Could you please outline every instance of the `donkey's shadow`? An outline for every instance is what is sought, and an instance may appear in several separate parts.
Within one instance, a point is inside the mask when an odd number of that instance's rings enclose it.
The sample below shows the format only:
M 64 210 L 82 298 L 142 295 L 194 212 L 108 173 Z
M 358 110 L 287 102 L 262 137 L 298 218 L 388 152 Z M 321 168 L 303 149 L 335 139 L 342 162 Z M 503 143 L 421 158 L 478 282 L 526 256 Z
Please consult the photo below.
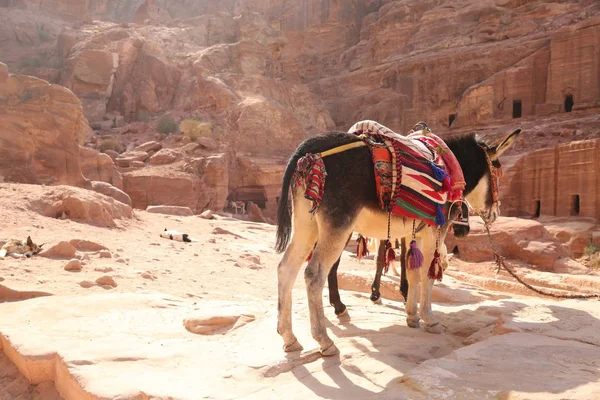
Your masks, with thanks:
M 397 371 L 399 375 L 384 386 L 371 381 L 373 385 L 382 389 L 374 391 L 359 386 L 350 379 L 348 373 L 369 380 L 365 373 L 356 365 L 348 366 L 343 363 L 343 355 L 325 358 L 323 362 L 323 370 L 338 387 L 333 387 L 321 382 L 303 365 L 294 368 L 292 372 L 300 382 L 318 396 L 323 398 L 344 400 L 350 398 L 364 399 L 375 398 L 385 392 L 403 393 L 404 388 L 398 379 L 423 361 L 448 355 L 449 351 L 433 354 L 424 351 L 421 359 L 414 350 L 407 353 L 406 343 L 402 339 L 416 334 L 436 336 L 406 326 L 404 308 L 394 304 L 372 305 L 378 310 L 372 314 L 393 312 L 398 314 L 398 324 L 394 324 L 377 329 L 371 329 L 358 326 L 351 319 L 337 320 L 328 315 L 327 326 L 335 336 L 337 342 L 348 341 L 363 355 L 385 364 Z M 573 339 L 579 346 L 581 342 L 600 347 L 600 334 L 593 332 L 600 332 L 600 319 L 585 311 L 561 306 L 559 302 L 540 303 L 533 307 L 541 307 L 547 313 L 540 323 L 521 320 L 512 329 L 518 329 L 525 333 L 534 333 L 559 339 Z M 532 305 L 513 300 L 507 300 L 494 304 L 482 305 L 473 310 L 466 309 L 445 313 L 438 310 L 436 314 L 443 325 L 450 326 L 458 321 L 470 320 L 484 315 L 489 317 L 486 327 L 492 328 L 500 315 L 507 317 L 519 317 Z M 546 379 L 533 379 L 511 382 L 498 390 L 538 393 L 545 392 L 560 393 L 600 380 L 600 368 L 588 369 L 586 373 L 570 374 L 567 379 L 554 379 L 550 385 Z M 376 338 L 382 335 L 393 335 L 398 337 L 398 341 L 368 339 L 371 348 L 357 338 Z M 466 335 L 462 332 L 458 334 L 446 333 L 460 340 Z M 355 304 L 348 309 L 351 314 L 353 309 L 358 310 L 362 305 Z

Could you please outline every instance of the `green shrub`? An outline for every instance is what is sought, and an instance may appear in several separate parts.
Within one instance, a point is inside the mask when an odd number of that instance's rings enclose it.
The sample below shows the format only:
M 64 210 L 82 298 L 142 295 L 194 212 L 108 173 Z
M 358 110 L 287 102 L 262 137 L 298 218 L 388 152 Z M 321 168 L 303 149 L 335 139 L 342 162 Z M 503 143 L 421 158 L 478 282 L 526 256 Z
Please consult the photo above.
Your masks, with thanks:
M 158 132 L 162 134 L 167 134 L 177 132 L 179 131 L 179 127 L 177 123 L 173 117 L 168 115 L 161 117 L 159 121 L 158 120 L 157 128 Z
M 137 121 L 142 122 L 149 122 L 150 120 L 150 116 L 148 112 L 144 111 L 139 111 L 137 114 L 136 119 Z
M 45 61 L 43 57 L 39 55 L 37 55 L 21 60 L 21 61 L 19 65 L 20 68 L 38 68 L 43 66 Z
M 179 125 L 179 130 L 184 133 L 185 136 L 189 137 L 192 142 L 196 142 L 199 137 L 210 137 L 212 132 L 212 124 L 203 122 L 196 120 L 191 119 L 187 119 L 182 121 Z
M 590 243 L 585 249 L 584 251 L 584 255 L 589 256 L 593 255 L 599 252 L 600 252 L 600 248 L 596 247 L 594 244 Z
M 107 150 L 111 150 L 115 151 L 119 154 L 123 152 L 125 148 L 123 144 L 122 144 L 114 137 L 110 136 L 106 136 L 106 137 L 99 138 L 99 150 L 104 153 Z
M 41 42 L 46 42 L 52 40 L 52 35 L 43 28 L 45 27 L 37 25 L 37 33 L 39 38 Z

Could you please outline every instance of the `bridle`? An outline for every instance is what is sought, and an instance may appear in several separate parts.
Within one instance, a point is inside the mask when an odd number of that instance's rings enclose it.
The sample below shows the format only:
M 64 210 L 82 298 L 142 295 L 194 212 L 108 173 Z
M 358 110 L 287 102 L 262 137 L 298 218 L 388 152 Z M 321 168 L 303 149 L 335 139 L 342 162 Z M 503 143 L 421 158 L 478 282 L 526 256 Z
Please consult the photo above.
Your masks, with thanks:
M 488 153 L 487 148 L 480 146 L 483 149 L 489 169 L 491 181 L 492 199 L 492 204 L 490 207 L 489 212 L 487 216 L 485 216 L 480 213 L 478 213 L 483 220 L 487 224 L 491 224 L 490 217 L 495 209 L 498 216 L 500 213 L 500 207 L 501 203 L 499 199 L 499 180 L 502 175 L 502 171 L 501 167 L 495 167 Z

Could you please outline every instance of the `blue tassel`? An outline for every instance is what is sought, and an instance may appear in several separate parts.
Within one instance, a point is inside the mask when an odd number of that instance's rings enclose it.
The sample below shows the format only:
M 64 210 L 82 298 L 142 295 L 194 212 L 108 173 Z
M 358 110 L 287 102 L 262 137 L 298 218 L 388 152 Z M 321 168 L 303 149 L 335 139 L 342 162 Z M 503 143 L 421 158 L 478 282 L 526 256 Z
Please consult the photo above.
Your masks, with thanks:
M 437 226 L 441 226 L 445 224 L 445 217 L 442 209 L 440 204 L 436 204 L 436 224 Z
M 443 181 L 446 175 L 445 171 L 435 165 L 436 164 L 431 163 L 431 167 L 433 174 L 434 179 L 435 179 L 441 182 L 442 181 Z

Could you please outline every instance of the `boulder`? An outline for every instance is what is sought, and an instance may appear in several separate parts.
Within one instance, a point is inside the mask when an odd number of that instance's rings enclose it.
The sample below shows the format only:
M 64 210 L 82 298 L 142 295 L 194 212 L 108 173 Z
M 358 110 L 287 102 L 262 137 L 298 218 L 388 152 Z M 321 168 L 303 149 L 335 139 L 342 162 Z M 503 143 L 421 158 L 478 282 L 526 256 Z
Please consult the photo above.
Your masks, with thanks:
M 77 259 L 71 259 L 63 268 L 64 270 L 72 272 L 76 272 L 81 271 L 83 267 L 82 266 L 81 261 Z
M 248 219 L 249 221 L 256 222 L 267 223 L 267 222 L 263 214 L 261 209 L 254 203 L 250 201 L 249 201 L 247 205 L 247 209 Z
M 543 270 L 552 271 L 557 260 L 569 256 L 569 252 L 539 221 L 509 217 L 499 217 L 492 227 L 491 232 L 492 237 L 501 255 L 509 259 L 521 260 Z M 462 239 L 455 238 L 450 230 L 446 238 L 446 244 L 449 251 L 462 260 L 472 262 L 493 261 L 494 257 L 492 248 L 489 243 L 487 235 L 484 230 L 481 219 L 475 217 L 470 220 L 471 228 L 469 235 Z
M 76 248 L 76 250 L 86 252 L 93 252 L 102 250 L 106 250 L 106 247 L 100 244 L 91 241 L 78 239 L 73 239 L 68 242 Z
M 151 156 L 147 161 L 150 164 L 157 165 L 170 163 L 174 161 L 182 156 L 181 152 L 171 149 L 161 149 Z
M 217 144 L 212 138 L 206 137 L 200 137 L 196 138 L 196 143 L 205 148 L 209 150 L 214 150 L 217 148 Z
M 187 207 L 194 213 L 200 212 L 208 208 L 215 210 L 220 210 L 224 208 L 228 192 L 228 167 L 225 155 L 215 155 L 215 156 L 195 158 L 190 160 L 183 165 L 183 171 L 166 171 L 161 168 L 145 168 L 124 173 L 124 191 L 129 194 L 132 200 L 133 207 L 143 209 L 153 205 L 169 205 Z
M 3 82 L 0 86 L 0 135 L 0 177 L 7 181 L 23 183 L 48 184 L 65 184 L 84 187 L 85 181 L 80 164 L 79 148 L 89 131 L 88 123 L 83 114 L 81 102 L 70 90 L 33 77 L 20 75 L 6 75 L 6 68 L 2 67 Z
M 92 149 L 85 147 L 80 147 L 80 161 L 82 172 L 84 177 L 92 181 L 100 181 L 105 182 L 121 190 L 123 186 L 122 176 L 117 169 L 114 161 L 108 153 L 104 154 Z
M 132 150 L 134 151 L 129 151 L 120 155 L 116 160 L 117 161 L 124 161 L 128 162 L 137 161 L 144 161 L 149 158 L 149 154 L 146 152 Z
M 120 189 L 108 183 L 104 182 L 92 181 L 91 184 L 93 190 L 97 192 L 111 197 L 120 202 L 129 206 L 132 206 L 131 198 L 124 192 Z
M 93 191 L 67 186 L 38 187 L 33 188 L 25 185 L 19 185 L 19 190 L 8 194 L 15 197 L 15 201 L 23 202 L 21 195 L 26 195 L 28 199 L 26 205 L 28 209 L 47 217 L 56 218 L 63 216 L 71 220 L 98 226 L 109 227 L 116 227 L 115 219 L 129 218 L 133 216 L 131 207 L 111 197 Z
M 40 252 L 39 256 L 52 259 L 74 259 L 76 255 L 76 250 L 73 245 L 66 241 L 62 241 L 57 244 L 50 247 Z
M 136 147 L 135 147 L 133 151 L 150 153 L 148 152 L 156 152 L 162 149 L 162 145 L 158 142 L 154 141 L 151 141 L 144 143 Z
M 147 212 L 171 215 L 184 216 L 190 216 L 195 215 L 189 207 L 160 205 L 158 206 L 148 206 L 146 210 Z

